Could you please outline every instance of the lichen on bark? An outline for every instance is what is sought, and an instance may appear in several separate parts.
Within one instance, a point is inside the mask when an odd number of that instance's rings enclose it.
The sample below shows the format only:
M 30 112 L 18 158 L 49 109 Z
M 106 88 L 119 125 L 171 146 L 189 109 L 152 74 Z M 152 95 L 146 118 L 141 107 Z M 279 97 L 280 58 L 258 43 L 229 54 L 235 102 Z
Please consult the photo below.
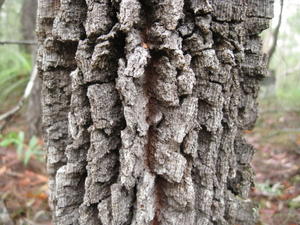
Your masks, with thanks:
M 123 224 L 142 225 L 199 225 L 256 224 L 255 206 L 248 198 L 253 176 L 250 163 L 254 150 L 242 137 L 243 130 L 252 128 L 256 119 L 259 82 L 265 75 L 265 57 L 261 52 L 260 32 L 267 27 L 272 15 L 273 0 L 233 0 L 229 1 L 207 0 L 96 0 L 65 0 L 45 1 L 39 0 L 38 26 L 39 46 L 38 62 L 43 81 L 43 116 L 47 154 L 47 164 L 49 175 L 50 202 L 53 210 L 53 220 L 56 225 L 119 225 Z

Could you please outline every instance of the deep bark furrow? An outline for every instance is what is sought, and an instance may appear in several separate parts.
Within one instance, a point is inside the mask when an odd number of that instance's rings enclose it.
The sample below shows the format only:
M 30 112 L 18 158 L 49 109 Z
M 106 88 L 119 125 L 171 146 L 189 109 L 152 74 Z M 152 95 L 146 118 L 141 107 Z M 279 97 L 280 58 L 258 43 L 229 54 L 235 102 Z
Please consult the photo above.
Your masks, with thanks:
M 251 128 L 256 120 L 258 84 L 265 72 L 265 59 L 261 52 L 261 44 L 258 34 L 267 27 L 272 14 L 272 0 L 234 0 L 228 1 L 206 0 L 112 0 L 61 0 L 46 4 L 42 0 L 39 9 L 39 40 L 40 44 L 39 65 L 43 77 L 44 113 L 44 125 L 47 130 L 48 169 L 50 176 L 50 199 L 54 212 L 54 223 L 58 225 L 80 224 L 85 225 L 119 225 L 123 224 L 140 225 L 196 225 L 256 224 L 255 206 L 248 200 L 248 193 L 252 183 L 252 173 L 250 163 L 254 150 L 242 137 L 243 130 Z
M 151 103 L 148 95 L 149 75 L 146 71 L 150 60 L 150 52 L 145 41 L 145 27 L 139 25 L 140 23 L 147 27 L 149 15 L 144 14 L 144 19 L 142 16 L 143 5 L 138 1 L 122 1 L 120 5 L 120 13 L 119 18 L 122 32 L 126 34 L 125 58 L 119 60 L 119 67 L 117 83 L 117 88 L 122 98 L 126 123 L 126 127 L 122 132 L 122 147 L 120 150 L 120 160 L 121 164 L 119 182 L 123 188 L 130 192 L 133 204 L 135 209 L 132 216 L 132 220 L 129 215 L 122 224 L 149 224 L 154 220 L 156 200 L 155 197 L 156 192 L 155 187 L 155 176 L 149 166 L 149 150 L 151 143 L 150 129 L 151 123 L 149 120 Z M 136 193 L 133 192 L 136 188 Z

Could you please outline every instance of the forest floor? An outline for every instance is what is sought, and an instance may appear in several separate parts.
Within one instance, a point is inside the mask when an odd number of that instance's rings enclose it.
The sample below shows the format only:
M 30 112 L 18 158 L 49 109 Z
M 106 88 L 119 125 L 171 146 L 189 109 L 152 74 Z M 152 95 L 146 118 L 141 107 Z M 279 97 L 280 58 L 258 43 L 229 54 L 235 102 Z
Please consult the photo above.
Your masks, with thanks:
M 254 130 L 245 132 L 247 140 L 257 149 L 252 163 L 256 175 L 255 180 L 256 186 L 252 191 L 251 196 L 259 205 L 259 209 L 261 221 L 258 225 L 300 225 L 300 112 L 279 110 L 277 106 L 274 108 L 268 105 L 262 105 L 260 115 Z M 23 140 L 22 148 L 25 149 L 23 155 L 16 150 L 20 144 L 12 144 L 6 147 L 0 147 L 0 218 L 7 218 L 7 225 L 15 224 L 18 225 L 51 225 L 50 212 L 47 201 L 47 178 L 45 170 L 45 163 L 41 161 L 39 157 L 31 153 L 29 162 L 26 164 L 24 158 L 29 148 L 29 141 Z M 26 131 L 26 126 L 21 118 L 16 118 L 14 123 L 8 130 L 9 133 L 19 134 L 20 130 Z M 0 137 L 0 143 L 8 139 L 4 134 L 4 137 Z M 42 140 L 38 140 L 38 145 L 42 146 Z
M 47 184 L 48 180 L 46 173 L 45 161 L 42 156 L 36 154 L 41 152 L 43 143 L 42 139 L 38 138 L 35 145 L 29 144 L 30 140 L 26 135 L 27 126 L 23 118 L 17 116 L 11 123 L 5 132 L 6 134 L 0 137 L 0 220 L 0 225 L 51 225 L 51 216 L 50 209 L 48 205 L 48 188 Z M 26 155 L 29 155 L 29 161 L 25 162 Z M 24 139 L 19 135 L 24 131 Z
M 252 190 L 251 197 L 259 203 L 260 221 L 259 225 L 300 225 L 300 111 L 290 111 L 281 108 L 277 105 L 264 104 L 260 106 L 260 112 L 255 129 L 246 133 L 247 140 L 255 147 L 256 151 L 252 163 L 255 173 L 255 188 Z

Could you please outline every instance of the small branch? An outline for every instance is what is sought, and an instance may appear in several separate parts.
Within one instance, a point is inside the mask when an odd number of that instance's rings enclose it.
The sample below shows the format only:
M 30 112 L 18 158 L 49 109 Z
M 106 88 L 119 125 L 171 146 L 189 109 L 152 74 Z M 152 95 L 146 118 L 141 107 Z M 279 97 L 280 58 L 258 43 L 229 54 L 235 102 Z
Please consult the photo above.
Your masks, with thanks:
M 267 66 L 269 69 L 269 67 L 272 57 L 274 54 L 276 50 L 277 46 L 278 39 L 279 37 L 279 33 L 282 22 L 282 18 L 283 10 L 284 0 L 281 0 L 281 5 L 279 20 L 277 25 L 273 33 L 273 39 L 274 37 L 273 43 L 268 53 L 269 57 L 268 58 Z
M 0 116 L 0 121 L 4 121 L 4 122 L 0 127 L 0 131 L 2 131 L 10 119 L 23 107 L 24 103 L 28 98 L 30 95 L 33 88 L 34 83 L 38 73 L 36 64 L 33 68 L 30 78 L 23 95 L 16 106 L 7 112 L 1 115 Z
M 3 5 L 5 0 L 0 0 L 0 11 L 2 7 L 2 5 Z
M 0 203 L 0 224 L 12 225 L 14 224 L 11 218 L 10 217 L 10 216 L 3 200 L 1 198 Z
M 0 41 L 0 45 L 7 45 L 11 44 L 22 45 L 36 45 L 37 43 L 36 41 L 32 40 L 25 40 L 19 41 L 15 40 L 17 41 L 13 40 L 15 41 Z

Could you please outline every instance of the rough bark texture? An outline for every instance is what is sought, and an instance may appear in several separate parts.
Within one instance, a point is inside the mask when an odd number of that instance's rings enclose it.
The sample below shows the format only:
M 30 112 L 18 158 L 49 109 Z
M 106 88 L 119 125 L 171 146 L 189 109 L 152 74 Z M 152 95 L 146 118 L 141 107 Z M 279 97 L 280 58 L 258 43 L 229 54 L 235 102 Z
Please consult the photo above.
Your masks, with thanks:
M 50 1 L 40 0 L 38 14 L 39 57 L 38 61 L 43 80 L 43 117 L 50 178 L 50 200 L 54 215 L 54 222 L 58 225 L 80 224 L 85 225 L 126 225 L 196 225 L 255 224 L 257 217 L 255 205 L 248 199 L 248 191 L 252 184 L 253 173 L 249 164 L 254 151 L 242 136 L 243 130 L 251 128 L 256 120 L 258 83 L 264 77 L 266 60 L 262 54 L 259 33 L 267 28 L 273 12 L 273 0 L 144 0 L 54 0 Z

